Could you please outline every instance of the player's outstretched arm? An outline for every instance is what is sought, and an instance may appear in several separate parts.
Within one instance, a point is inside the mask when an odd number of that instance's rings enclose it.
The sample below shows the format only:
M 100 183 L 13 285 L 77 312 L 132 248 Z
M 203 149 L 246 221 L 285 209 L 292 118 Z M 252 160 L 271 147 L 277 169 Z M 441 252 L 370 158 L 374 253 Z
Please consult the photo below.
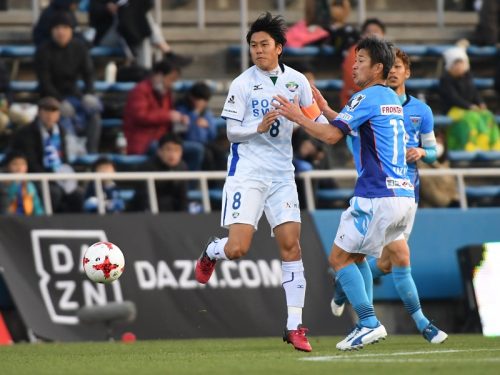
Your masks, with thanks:
M 280 104 L 272 103 L 276 107 L 278 113 L 289 120 L 296 123 L 305 129 L 308 134 L 328 144 L 335 144 L 344 136 L 340 129 L 327 123 L 318 123 L 306 117 L 302 112 L 298 103 L 298 96 L 295 96 L 293 104 L 286 98 L 280 95 L 273 97 Z
M 327 100 L 326 100 L 318 89 L 313 85 L 311 85 L 312 93 L 313 93 L 313 97 L 315 101 L 325 117 L 330 121 L 334 120 L 337 117 L 338 113 L 329 107 Z

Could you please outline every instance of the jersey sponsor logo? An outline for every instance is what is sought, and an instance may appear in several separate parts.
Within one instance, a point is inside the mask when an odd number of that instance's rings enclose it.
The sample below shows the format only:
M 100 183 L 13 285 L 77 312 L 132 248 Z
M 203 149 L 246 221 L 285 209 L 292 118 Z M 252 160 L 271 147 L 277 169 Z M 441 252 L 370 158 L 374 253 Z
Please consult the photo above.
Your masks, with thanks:
M 273 109 L 275 108 L 272 104 L 274 100 L 277 104 L 278 103 L 274 98 L 268 99 L 265 98 L 263 99 L 252 98 L 251 103 L 252 113 L 254 117 L 259 117 L 263 116 L 268 112 Z
M 414 187 L 410 180 L 406 179 L 400 179 L 388 177 L 386 179 L 386 187 L 389 189 L 395 189 L 400 188 L 406 190 L 414 190 Z
M 234 95 L 231 95 L 228 100 L 227 103 L 230 104 L 235 104 L 235 99 Z
M 285 84 L 285 85 L 287 89 L 291 92 L 295 92 L 298 89 L 299 85 L 295 82 L 292 81 Z
M 403 113 L 403 111 L 402 106 L 398 105 L 381 105 L 380 107 L 381 115 L 390 115 L 397 114 L 402 115 Z
M 254 91 L 261 90 L 263 89 L 262 84 L 256 84 L 258 85 L 253 85 L 253 89 Z
M 339 113 L 337 117 L 336 116 L 336 120 L 343 120 L 349 122 L 351 119 L 352 121 L 353 116 L 347 113 Z
M 366 97 L 366 95 L 362 94 L 358 94 L 350 99 L 346 106 L 349 111 L 354 111 Z
M 222 110 L 224 111 L 224 112 L 236 114 L 239 113 L 235 110 L 229 109 L 226 108 Z

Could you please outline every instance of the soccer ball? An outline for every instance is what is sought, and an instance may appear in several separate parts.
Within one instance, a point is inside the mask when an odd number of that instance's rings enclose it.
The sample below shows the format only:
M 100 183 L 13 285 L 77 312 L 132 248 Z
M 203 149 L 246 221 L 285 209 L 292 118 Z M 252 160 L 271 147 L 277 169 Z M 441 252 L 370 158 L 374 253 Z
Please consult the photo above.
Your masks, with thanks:
M 110 283 L 118 279 L 122 274 L 124 270 L 125 262 L 123 254 L 119 247 L 112 243 L 108 242 L 97 242 L 92 245 L 85 251 L 82 262 L 85 273 L 90 280 L 97 283 Z

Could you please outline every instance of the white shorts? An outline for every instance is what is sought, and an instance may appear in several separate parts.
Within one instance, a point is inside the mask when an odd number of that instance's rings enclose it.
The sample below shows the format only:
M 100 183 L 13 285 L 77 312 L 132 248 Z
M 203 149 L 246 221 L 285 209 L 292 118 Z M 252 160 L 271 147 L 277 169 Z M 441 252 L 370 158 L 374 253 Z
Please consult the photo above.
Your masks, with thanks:
M 271 228 L 271 235 L 273 235 L 273 229 L 277 226 L 286 222 L 301 222 L 300 215 L 300 210 L 296 185 L 294 180 L 276 181 L 264 181 L 249 177 L 237 177 L 231 176 L 226 179 L 223 191 L 221 219 L 221 226 L 227 228 L 234 223 L 253 225 L 257 231 L 259 221 L 264 211 Z
M 340 224 L 334 242 L 337 246 L 346 251 L 352 253 L 361 253 L 379 258 L 384 246 L 396 240 L 403 239 L 406 231 L 414 215 L 414 208 L 416 205 L 414 198 L 404 197 L 393 197 L 373 198 L 353 197 L 350 202 L 350 207 L 342 213 Z
M 414 223 L 417 210 L 418 206 L 416 203 L 412 209 L 411 208 L 410 219 L 406 228 L 405 227 L 404 236 L 404 240 L 405 238 L 407 242 L 408 241 L 410 237 Z

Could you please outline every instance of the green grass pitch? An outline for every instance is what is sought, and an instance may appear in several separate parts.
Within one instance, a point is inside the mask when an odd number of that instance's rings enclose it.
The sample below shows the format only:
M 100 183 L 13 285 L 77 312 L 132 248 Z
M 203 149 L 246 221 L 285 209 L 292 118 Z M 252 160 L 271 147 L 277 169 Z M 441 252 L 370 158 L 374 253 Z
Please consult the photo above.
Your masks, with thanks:
M 295 352 L 290 345 L 285 345 L 279 337 L 273 338 L 174 340 L 140 341 L 133 343 L 62 343 L 20 344 L 0 347 L 0 375 L 17 374 L 100 374 L 202 374 L 206 375 L 279 374 L 323 375 L 330 374 L 340 374 L 345 375 L 357 373 L 397 375 L 402 374 L 500 374 L 500 338 L 488 338 L 478 335 L 451 335 L 445 343 L 440 345 L 429 345 L 422 337 L 414 335 L 390 335 L 385 341 L 354 352 L 338 352 L 334 346 L 342 337 L 311 337 L 313 353 Z

